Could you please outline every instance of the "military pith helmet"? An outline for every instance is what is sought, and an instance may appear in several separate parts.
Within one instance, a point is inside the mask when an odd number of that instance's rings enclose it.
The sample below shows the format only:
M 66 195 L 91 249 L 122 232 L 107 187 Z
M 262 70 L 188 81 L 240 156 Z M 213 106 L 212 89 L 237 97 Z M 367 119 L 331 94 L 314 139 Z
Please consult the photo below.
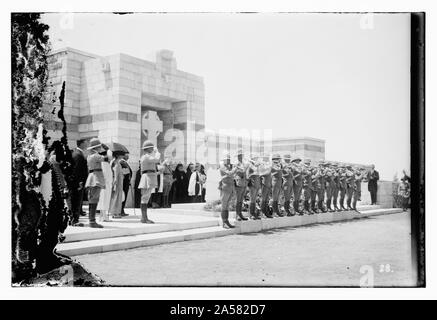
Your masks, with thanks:
M 284 154 L 283 158 L 286 159 L 291 159 L 291 154 L 287 154 L 289 153 L 285 154 Z
M 300 158 L 295 158 L 290 162 L 294 162 L 292 163 L 296 162 L 300 162 L 303 160 Z
M 305 159 L 304 162 L 304 164 L 306 164 L 310 165 L 311 163 L 311 159 Z
M 346 165 L 346 167 L 345 168 L 350 170 L 351 168 L 352 170 L 352 166 L 350 165 Z
M 237 157 L 239 155 L 243 155 L 244 153 L 242 149 L 238 149 L 237 152 Z
M 281 156 L 278 154 L 273 154 L 272 159 L 281 159 Z
M 149 140 L 145 140 L 147 141 L 144 141 L 142 149 L 144 150 L 145 149 L 154 148 L 154 144 Z
M 102 148 L 102 145 L 99 139 L 95 138 L 93 138 L 90 140 L 89 147 L 87 149 L 89 150 L 98 148 Z

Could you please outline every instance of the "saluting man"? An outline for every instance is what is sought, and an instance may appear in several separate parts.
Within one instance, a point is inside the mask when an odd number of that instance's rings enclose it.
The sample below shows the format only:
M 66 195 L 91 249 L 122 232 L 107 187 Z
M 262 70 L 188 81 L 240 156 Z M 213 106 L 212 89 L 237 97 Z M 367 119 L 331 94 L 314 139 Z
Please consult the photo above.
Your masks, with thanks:
M 282 173 L 283 167 L 281 161 L 281 156 L 278 154 L 274 154 L 272 157 L 272 166 L 271 170 L 272 182 L 272 198 L 273 202 L 272 204 L 273 214 L 276 216 L 283 217 L 283 214 L 280 212 L 278 204 L 279 200 L 280 193 L 282 188 Z
M 248 163 L 247 172 L 249 192 L 250 202 L 249 207 L 249 211 L 251 219 L 256 220 L 260 219 L 259 215 L 256 209 L 256 202 L 259 190 L 260 190 L 261 186 L 259 170 L 260 163 L 257 156 L 252 156 Z
M 219 186 L 221 201 L 222 210 L 221 211 L 221 216 L 223 224 L 223 228 L 227 229 L 236 227 L 231 225 L 229 221 L 229 213 L 228 209 L 231 198 L 234 191 L 234 183 L 235 173 L 237 168 L 231 164 L 231 158 L 229 153 L 225 152 L 222 160 L 220 164 L 219 171 L 221 176 L 221 180 L 219 182 Z
M 142 223 L 151 224 L 155 223 L 152 220 L 148 219 L 147 212 L 147 206 L 153 189 L 154 189 L 158 186 L 157 175 L 157 165 L 160 160 L 160 154 L 157 149 L 151 141 L 147 140 L 143 143 L 143 148 L 144 153 L 140 160 L 141 178 L 137 189 L 141 189 L 141 212 L 142 216 L 141 221 Z
M 303 174 L 302 170 L 301 163 L 302 160 L 300 158 L 296 158 L 292 160 L 293 186 L 293 197 L 294 197 L 293 201 L 294 211 L 298 213 L 298 215 L 303 215 L 303 211 L 299 209 L 300 202 L 303 186 Z
M 294 181 L 293 176 L 293 171 L 291 165 L 291 155 L 289 154 L 285 154 L 284 156 L 284 160 L 282 173 L 283 181 L 284 206 L 285 211 L 288 217 L 289 216 L 294 216 L 296 212 L 291 212 L 290 209 L 290 201 L 292 197 L 293 191 L 293 185 Z
M 87 164 L 89 172 L 85 185 L 88 191 L 89 213 L 89 226 L 92 228 L 102 228 L 104 227 L 96 222 L 96 215 L 97 205 L 99 201 L 101 189 L 105 189 L 105 180 L 102 169 L 102 162 L 104 161 L 108 162 L 109 160 L 108 156 L 104 156 L 99 154 L 99 153 L 104 151 L 100 140 L 96 138 L 92 138 L 90 141 L 90 145 L 88 148 L 90 154 L 88 155 L 87 160 Z
M 242 213 L 243 201 L 247 191 L 247 180 L 246 175 L 248 164 L 244 159 L 244 155 L 241 149 L 237 151 L 237 162 L 235 165 L 236 169 L 235 176 L 236 203 L 236 210 L 237 220 L 239 221 L 243 220 L 244 221 L 248 220 Z
M 269 155 L 263 155 L 263 160 L 259 168 L 259 172 L 261 181 L 261 212 L 268 218 L 273 218 L 269 211 L 268 203 L 269 199 L 272 189 L 272 178 L 271 174 L 272 166 L 271 162 L 269 160 Z

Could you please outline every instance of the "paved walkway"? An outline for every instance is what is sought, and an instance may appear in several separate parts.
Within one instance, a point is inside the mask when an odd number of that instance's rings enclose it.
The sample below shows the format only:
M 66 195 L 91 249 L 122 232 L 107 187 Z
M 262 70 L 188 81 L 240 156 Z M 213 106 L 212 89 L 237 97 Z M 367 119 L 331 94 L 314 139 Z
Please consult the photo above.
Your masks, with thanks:
M 410 225 L 409 214 L 402 213 L 353 221 L 310 226 L 306 227 L 280 229 L 259 233 L 234 235 L 226 237 L 175 243 L 122 251 L 80 256 L 75 258 L 81 262 L 91 271 L 103 278 L 108 285 L 160 286 L 164 285 L 203 286 L 251 286 L 359 286 L 361 276 L 360 267 L 369 266 L 373 269 L 374 286 L 412 286 L 410 259 Z

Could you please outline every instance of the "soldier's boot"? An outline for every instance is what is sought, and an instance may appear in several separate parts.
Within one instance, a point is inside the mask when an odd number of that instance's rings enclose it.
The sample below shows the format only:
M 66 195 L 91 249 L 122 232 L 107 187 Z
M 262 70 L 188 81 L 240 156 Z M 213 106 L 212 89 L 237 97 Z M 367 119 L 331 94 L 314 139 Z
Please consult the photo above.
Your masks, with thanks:
M 286 216 L 292 216 L 292 214 L 290 210 L 290 201 L 285 201 L 284 204 L 284 209 L 286 213 Z
M 148 219 L 147 210 L 147 204 L 145 204 L 141 203 L 141 223 L 151 224 L 155 224 L 154 223 L 152 220 Z
M 96 222 L 96 218 L 97 204 L 91 203 L 89 205 L 89 227 L 94 228 L 102 228 L 104 227 Z
M 269 210 L 269 207 L 267 201 L 262 201 L 261 208 L 262 213 L 268 218 L 272 218 L 274 217 L 270 214 Z
M 348 199 L 347 202 L 347 209 L 348 211 L 352 211 L 353 210 L 351 206 L 351 199 Z
M 337 205 L 337 199 L 334 199 L 333 202 L 334 208 L 334 212 L 340 211 L 340 210 Z
M 327 199 L 326 202 L 327 211 L 329 212 L 333 212 L 332 208 L 331 207 L 331 200 L 329 199 Z
M 248 220 L 247 218 L 243 216 L 242 211 L 242 207 L 243 203 L 241 202 L 237 202 L 236 205 L 236 209 L 237 221 L 244 221 Z
M 341 211 L 346 211 L 346 208 L 344 206 L 344 198 L 340 200 L 340 207 Z
M 274 201 L 272 205 L 273 211 L 275 215 L 279 217 L 283 217 L 283 215 L 280 211 L 278 203 L 278 201 Z
M 256 207 L 255 203 L 250 203 L 249 205 L 249 209 L 250 219 L 255 220 L 257 219 L 256 211 Z
M 222 220 L 223 224 L 223 228 L 228 229 L 235 228 L 235 226 L 231 225 L 228 219 L 229 219 L 229 211 L 227 210 L 222 210 L 221 213 Z
M 324 202 L 323 200 L 319 200 L 319 205 L 318 203 L 319 209 L 322 213 L 328 212 L 327 211 L 324 207 Z
M 315 205 L 315 200 L 311 200 L 311 204 L 310 211 L 313 213 L 318 213 L 316 208 Z

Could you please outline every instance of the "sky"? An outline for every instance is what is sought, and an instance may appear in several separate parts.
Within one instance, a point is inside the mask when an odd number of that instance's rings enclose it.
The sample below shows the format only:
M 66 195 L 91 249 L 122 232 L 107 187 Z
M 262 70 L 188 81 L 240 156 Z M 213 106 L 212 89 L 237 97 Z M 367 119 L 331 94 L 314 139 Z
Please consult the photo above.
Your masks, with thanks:
M 205 85 L 205 126 L 211 130 L 244 128 L 255 130 L 272 129 L 274 137 L 313 137 L 326 140 L 326 159 L 365 164 L 375 164 L 382 179 L 391 180 L 396 172 L 400 175 L 403 169 L 410 171 L 410 93 L 410 22 L 408 14 L 376 14 L 372 16 L 353 14 L 282 14 L 276 13 L 250 14 L 224 13 L 194 14 L 127 14 L 45 14 L 41 20 L 50 26 L 49 35 L 54 49 L 69 47 L 104 56 L 120 52 L 146 59 L 154 52 L 161 49 L 173 50 L 178 69 L 203 76 Z

